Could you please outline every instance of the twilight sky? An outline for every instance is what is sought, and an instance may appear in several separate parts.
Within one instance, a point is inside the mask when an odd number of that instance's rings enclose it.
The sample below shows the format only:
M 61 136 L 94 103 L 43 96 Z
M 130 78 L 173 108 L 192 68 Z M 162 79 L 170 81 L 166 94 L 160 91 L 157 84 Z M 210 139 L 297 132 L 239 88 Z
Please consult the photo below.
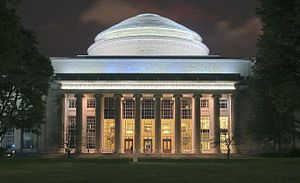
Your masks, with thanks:
M 256 50 L 256 40 L 260 32 L 260 21 L 254 16 L 255 9 L 258 4 L 258 0 L 227 0 L 223 1 L 219 0 L 23 0 L 20 9 L 21 20 L 25 27 L 34 30 L 37 34 L 40 52 L 46 56 L 74 56 L 87 53 L 87 49 L 93 42 L 93 40 L 98 33 L 123 20 L 141 13 L 155 13 L 171 19 L 198 33 L 203 38 L 203 43 L 207 45 L 210 50 L 210 54 L 217 54 L 222 56 L 245 57 L 254 57 Z

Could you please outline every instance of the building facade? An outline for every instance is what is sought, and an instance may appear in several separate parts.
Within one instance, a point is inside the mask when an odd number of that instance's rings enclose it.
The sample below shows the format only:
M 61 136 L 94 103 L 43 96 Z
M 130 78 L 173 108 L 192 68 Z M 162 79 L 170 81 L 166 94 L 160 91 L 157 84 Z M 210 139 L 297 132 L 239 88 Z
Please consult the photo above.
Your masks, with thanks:
M 85 153 L 121 153 L 172 154 L 185 153 L 189 154 L 216 153 L 226 152 L 226 141 L 233 139 L 231 147 L 233 152 L 253 150 L 252 143 L 244 138 L 244 125 L 248 115 L 248 101 L 245 93 L 247 80 L 251 75 L 251 59 L 227 58 L 209 54 L 209 49 L 202 43 L 202 39 L 198 34 L 171 20 L 154 14 L 140 14 L 113 26 L 97 35 L 94 42 L 88 49 L 88 55 L 79 55 L 73 58 L 51 58 L 55 74 L 53 82 L 46 100 L 46 123 L 36 141 L 38 141 L 36 149 L 42 152 L 64 152 L 69 148 L 72 152 Z

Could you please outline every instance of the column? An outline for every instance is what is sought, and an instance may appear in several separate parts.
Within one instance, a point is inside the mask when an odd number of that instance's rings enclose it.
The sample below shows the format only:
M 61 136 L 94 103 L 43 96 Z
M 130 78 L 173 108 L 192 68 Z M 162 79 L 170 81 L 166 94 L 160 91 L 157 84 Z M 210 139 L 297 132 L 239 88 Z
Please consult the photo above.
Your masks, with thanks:
M 161 111 L 160 107 L 161 103 L 161 99 L 162 95 L 160 94 L 155 94 L 155 124 L 155 139 L 156 153 L 161 153 Z
M 135 151 L 136 153 L 140 153 L 141 151 L 141 145 L 140 141 L 141 137 L 141 114 L 140 110 L 141 102 L 141 94 L 136 94 L 134 95 L 135 99 L 135 144 L 134 142 L 135 146 Z
M 219 94 L 215 94 L 211 97 L 213 97 L 214 111 L 214 139 L 213 144 L 215 148 L 215 153 L 221 153 L 220 146 L 220 103 L 220 99 L 221 95 Z
M 194 149 L 193 152 L 196 153 L 200 153 L 201 151 L 201 105 L 200 107 L 201 99 L 201 94 L 194 94 L 194 104 L 193 109 L 194 113 L 193 124 L 193 140 L 194 138 L 193 145 Z
M 97 153 L 101 153 L 102 151 L 102 135 L 103 137 L 102 130 L 102 125 L 101 120 L 102 116 L 101 115 L 101 111 L 103 110 L 103 106 L 101 105 L 102 99 L 102 95 L 100 94 L 95 94 L 95 112 L 96 128 L 96 149 Z
M 238 136 L 237 132 L 236 117 L 236 94 L 231 94 L 230 97 L 230 119 L 230 137 L 232 138 L 231 147 L 232 153 L 236 153 L 238 150 L 237 151 Z
M 64 153 L 64 146 L 66 142 L 65 141 L 64 136 L 65 130 L 64 132 L 65 120 L 65 94 L 61 94 L 58 99 L 58 105 L 59 103 L 58 110 L 58 129 L 57 134 L 58 132 L 57 139 L 58 149 L 61 149 L 61 147 Z
M 75 137 L 76 144 L 75 147 L 75 152 L 77 153 L 81 153 L 82 143 L 82 102 L 83 94 L 77 94 L 75 95 L 76 99 L 76 125 L 75 132 L 76 130 Z
M 114 97 L 115 119 L 115 152 L 117 153 L 121 153 L 122 151 L 121 144 L 122 146 L 121 139 L 122 135 L 121 120 L 121 94 L 115 94 Z
M 180 100 L 182 96 L 181 94 L 176 94 L 174 95 L 175 99 L 175 153 L 181 153 L 181 104 Z

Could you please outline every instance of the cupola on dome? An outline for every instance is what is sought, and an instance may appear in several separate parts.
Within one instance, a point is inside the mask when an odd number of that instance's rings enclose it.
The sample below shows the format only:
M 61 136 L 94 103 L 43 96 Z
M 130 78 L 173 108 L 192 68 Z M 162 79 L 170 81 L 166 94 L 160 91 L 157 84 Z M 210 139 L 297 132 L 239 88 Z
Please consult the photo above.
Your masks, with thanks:
M 95 56 L 102 56 L 114 55 L 125 56 L 162 55 L 166 55 L 170 56 L 174 55 L 181 56 L 187 55 L 196 56 L 204 56 L 209 54 L 209 49 L 202 42 L 200 35 L 189 29 L 167 18 L 154 14 L 141 14 L 123 21 L 98 34 L 95 39 L 93 44 L 88 49 L 88 55 Z

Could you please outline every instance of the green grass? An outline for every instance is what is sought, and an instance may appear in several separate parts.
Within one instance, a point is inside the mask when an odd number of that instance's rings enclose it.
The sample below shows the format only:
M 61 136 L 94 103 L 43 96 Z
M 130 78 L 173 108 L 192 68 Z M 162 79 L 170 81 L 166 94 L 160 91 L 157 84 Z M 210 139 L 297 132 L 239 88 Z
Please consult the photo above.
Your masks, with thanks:
M 221 159 L 141 159 L 138 163 L 132 164 L 130 159 L 69 159 L 71 160 L 63 159 L 19 158 L 0 159 L 0 183 L 12 182 L 33 183 L 46 183 L 50 182 L 63 183 L 89 182 L 92 183 L 98 182 L 105 183 L 124 182 L 133 183 L 144 182 L 167 183 L 187 182 L 186 183 L 200 182 L 204 183 L 209 182 L 233 182 L 244 183 L 242 182 L 257 183 L 262 182 L 266 183 L 287 182 L 291 183 L 296 182 L 300 182 L 300 158 L 268 158 L 246 159 L 233 159 L 229 160 Z

